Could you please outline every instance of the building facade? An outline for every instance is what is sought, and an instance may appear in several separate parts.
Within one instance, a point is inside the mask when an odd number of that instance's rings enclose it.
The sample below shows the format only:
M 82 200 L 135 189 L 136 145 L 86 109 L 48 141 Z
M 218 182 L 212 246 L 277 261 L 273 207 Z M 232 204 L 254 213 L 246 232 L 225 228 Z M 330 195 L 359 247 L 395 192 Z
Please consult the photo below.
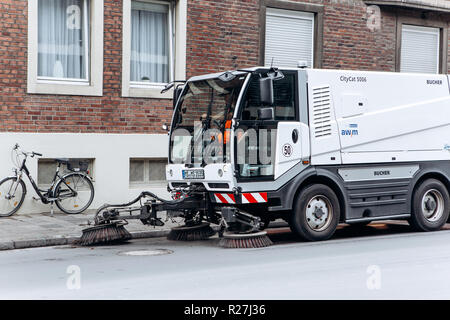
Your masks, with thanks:
M 54 158 L 82 158 L 90 161 L 90 173 L 95 183 L 96 195 L 92 209 L 106 202 L 122 202 L 145 189 L 162 194 L 166 192 L 164 165 L 167 158 L 167 134 L 161 126 L 170 122 L 172 110 L 171 92 L 160 94 L 166 83 L 201 74 L 258 65 L 295 66 L 303 60 L 309 67 L 407 72 L 446 73 L 450 70 L 450 0 L 172 0 L 0 0 L 0 177 L 11 174 L 10 150 L 16 142 L 24 149 L 44 153 L 43 159 L 28 161 L 32 174 L 43 187 L 47 185 L 54 167 Z M 20 212 L 47 212 L 47 207 L 34 202 L 30 191 Z

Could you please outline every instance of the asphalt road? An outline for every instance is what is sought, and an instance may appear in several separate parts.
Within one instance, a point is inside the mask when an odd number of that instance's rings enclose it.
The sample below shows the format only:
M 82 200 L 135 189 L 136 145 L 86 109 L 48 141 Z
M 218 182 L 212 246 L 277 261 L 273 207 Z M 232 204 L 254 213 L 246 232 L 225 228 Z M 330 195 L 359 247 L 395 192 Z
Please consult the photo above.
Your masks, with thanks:
M 80 248 L 69 246 L 14 250 L 0 252 L 0 299 L 205 299 L 450 299 L 450 230 L 431 233 L 412 233 L 408 226 L 395 224 L 378 224 L 361 229 L 346 227 L 339 229 L 331 241 L 312 243 L 299 242 L 285 229 L 270 230 L 274 246 L 258 249 L 224 249 L 217 246 L 217 238 L 204 242 L 185 243 L 173 242 L 162 239 L 135 240 L 120 246 L 109 246 L 90 248 Z M 167 253 L 159 255 L 142 255 L 147 253 Z

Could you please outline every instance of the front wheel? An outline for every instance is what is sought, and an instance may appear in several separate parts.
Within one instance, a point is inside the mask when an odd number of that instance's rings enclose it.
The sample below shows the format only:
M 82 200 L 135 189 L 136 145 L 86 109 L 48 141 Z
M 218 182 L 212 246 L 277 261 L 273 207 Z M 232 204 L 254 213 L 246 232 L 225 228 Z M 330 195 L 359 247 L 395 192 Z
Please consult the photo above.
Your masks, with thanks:
M 300 193 L 296 200 L 291 217 L 290 224 L 291 230 L 302 238 L 309 241 L 317 241 L 329 239 L 334 233 L 338 225 L 340 214 L 340 207 L 338 198 L 332 189 L 325 185 L 321 184 L 316 184 L 307 187 Z
M 12 215 L 18 211 L 23 203 L 25 196 L 26 192 L 26 188 L 24 182 L 16 177 L 11 177 L 3 179 L 0 183 L 0 217 L 7 217 Z
M 55 202 L 58 208 L 63 212 L 67 214 L 78 214 L 84 212 L 92 203 L 94 196 L 94 188 L 92 182 L 86 175 L 79 173 L 72 173 L 63 177 L 56 185 L 54 194 L 57 199 Z

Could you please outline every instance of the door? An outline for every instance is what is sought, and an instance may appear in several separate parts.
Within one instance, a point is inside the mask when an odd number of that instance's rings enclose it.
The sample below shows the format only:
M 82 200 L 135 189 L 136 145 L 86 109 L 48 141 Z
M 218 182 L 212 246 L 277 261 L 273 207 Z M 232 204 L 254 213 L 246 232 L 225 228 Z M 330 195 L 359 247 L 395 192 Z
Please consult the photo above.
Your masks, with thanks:
M 263 106 L 260 101 L 259 82 L 260 74 L 256 73 L 252 75 L 237 112 L 237 118 L 235 130 L 234 156 L 237 176 L 238 181 L 261 181 L 274 180 L 300 161 L 301 157 L 300 129 L 297 93 L 298 88 L 297 71 L 283 71 L 284 78 L 274 81 L 274 104 L 270 106 Z M 258 111 L 263 108 L 273 108 L 273 120 L 262 120 L 258 118 Z

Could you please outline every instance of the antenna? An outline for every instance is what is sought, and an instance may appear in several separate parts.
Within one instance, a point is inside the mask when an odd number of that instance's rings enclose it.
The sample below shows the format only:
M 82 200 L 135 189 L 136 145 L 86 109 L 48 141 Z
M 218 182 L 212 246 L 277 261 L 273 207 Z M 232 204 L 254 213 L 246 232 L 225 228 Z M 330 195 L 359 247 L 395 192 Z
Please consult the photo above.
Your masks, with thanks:
M 274 57 L 272 57 L 271 64 L 270 68 L 272 69 L 273 65 Z

